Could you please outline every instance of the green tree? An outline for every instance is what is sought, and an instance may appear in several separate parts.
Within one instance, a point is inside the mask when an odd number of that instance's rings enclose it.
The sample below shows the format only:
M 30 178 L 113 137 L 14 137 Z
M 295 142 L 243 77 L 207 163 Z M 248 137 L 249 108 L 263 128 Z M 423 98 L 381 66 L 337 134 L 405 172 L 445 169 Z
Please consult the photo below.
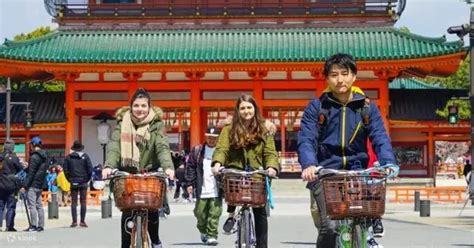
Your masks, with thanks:
M 457 71 L 453 74 L 448 77 L 444 78 L 438 77 L 427 77 L 426 80 L 427 83 L 435 83 L 439 84 L 444 87 L 450 89 L 467 89 L 467 91 L 470 87 L 469 71 L 470 69 L 470 56 L 467 56 L 465 60 L 461 62 L 461 63 Z
M 25 80 L 23 81 L 12 81 L 12 91 L 17 92 L 41 92 L 48 91 L 46 92 L 55 91 L 65 91 L 65 86 L 64 82 L 55 80 L 44 82 L 40 80 Z M 14 41 L 20 42 L 38 38 L 53 32 L 55 30 L 48 27 L 40 27 L 27 34 L 22 33 L 14 37 Z M 6 78 L 0 77 L 0 84 L 6 85 Z
M 399 28 L 399 31 L 402 33 L 410 34 L 411 33 L 408 27 L 404 26 L 403 26 Z
M 14 41 L 25 41 L 41 37 L 54 31 L 54 30 L 49 27 L 40 27 L 27 34 L 20 33 L 22 34 L 17 35 L 14 37 Z
M 468 55 L 465 60 L 461 64 L 456 73 L 453 74 L 446 78 L 432 77 L 427 78 L 426 81 L 429 83 L 438 83 L 442 86 L 449 89 L 462 89 L 469 90 L 470 86 L 470 59 Z M 449 106 L 454 104 L 458 106 L 459 119 L 470 119 L 471 115 L 471 110 L 469 100 L 448 100 L 444 108 L 436 110 L 436 114 L 444 118 L 448 118 L 448 106 Z

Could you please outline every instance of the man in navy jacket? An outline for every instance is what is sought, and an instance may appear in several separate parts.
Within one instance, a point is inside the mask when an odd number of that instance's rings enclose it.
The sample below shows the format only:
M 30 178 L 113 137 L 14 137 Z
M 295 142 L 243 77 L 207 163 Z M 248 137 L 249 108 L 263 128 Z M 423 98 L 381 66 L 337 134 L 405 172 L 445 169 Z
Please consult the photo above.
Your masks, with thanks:
M 309 182 L 307 187 L 314 190 L 314 197 L 317 203 L 321 220 L 321 226 L 318 237 L 317 247 L 331 248 L 335 246 L 336 235 L 334 222 L 327 218 L 324 199 L 322 192 L 322 186 L 316 178 L 316 173 L 319 169 L 325 168 L 351 170 L 361 168 L 367 168 L 369 158 L 367 151 L 367 137 L 371 141 L 375 152 L 381 165 L 390 164 L 396 164 L 390 140 L 388 136 L 379 110 L 375 104 L 367 101 L 364 92 L 353 85 L 356 79 L 357 70 L 356 63 L 349 54 L 336 54 L 325 60 L 324 73 L 328 86 L 319 99 L 312 100 L 305 109 L 298 134 L 298 150 L 299 162 L 302 167 L 302 179 Z M 368 109 L 367 113 L 369 121 L 365 121 L 362 110 L 366 105 Z M 368 242 L 374 244 L 368 247 L 379 247 L 373 239 Z M 320 123 L 322 113 L 324 114 L 322 123 Z

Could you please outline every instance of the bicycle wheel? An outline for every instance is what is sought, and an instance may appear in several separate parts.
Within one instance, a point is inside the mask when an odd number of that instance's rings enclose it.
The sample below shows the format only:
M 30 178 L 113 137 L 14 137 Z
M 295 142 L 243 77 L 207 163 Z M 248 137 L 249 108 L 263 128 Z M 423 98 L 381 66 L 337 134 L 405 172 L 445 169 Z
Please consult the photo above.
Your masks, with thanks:
M 245 247 L 246 248 L 250 248 L 251 246 L 251 241 L 250 214 L 250 209 L 246 209 L 242 210 L 242 212 L 238 228 L 238 247 L 241 248 Z
M 143 244 L 142 242 L 143 238 L 143 234 L 142 217 L 140 214 L 137 214 L 135 218 L 136 218 L 135 225 L 136 230 L 135 231 L 135 237 L 132 237 L 135 242 L 135 247 L 138 248 L 143 248 Z
M 352 232 L 351 223 L 347 220 L 338 220 L 336 225 L 337 226 L 336 231 L 337 231 L 336 248 L 352 248 Z
M 352 230 L 352 248 L 367 248 L 367 232 L 364 227 L 363 229 L 361 225 L 362 224 L 355 224 Z

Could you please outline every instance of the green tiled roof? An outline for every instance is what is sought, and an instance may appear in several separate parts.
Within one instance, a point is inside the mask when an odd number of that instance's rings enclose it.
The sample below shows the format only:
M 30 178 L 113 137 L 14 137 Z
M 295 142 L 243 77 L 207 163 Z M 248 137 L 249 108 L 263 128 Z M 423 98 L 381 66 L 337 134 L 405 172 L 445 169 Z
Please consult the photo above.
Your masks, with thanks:
M 426 83 L 418 79 L 414 78 L 397 78 L 392 81 L 389 85 L 389 89 L 418 89 L 422 90 L 427 89 L 444 89 L 443 87 L 436 85 Z
M 40 38 L 24 42 L 6 42 L 0 49 L 0 59 L 10 59 L 24 61 L 67 63 L 161 63 L 226 62 L 318 62 L 337 52 L 349 53 L 355 56 L 357 60 L 392 60 L 428 57 L 450 54 L 466 50 L 461 41 L 448 42 L 443 38 L 429 38 L 416 35 L 403 33 L 393 28 L 359 28 L 355 29 L 339 28 L 308 29 L 266 29 L 190 30 L 134 31 L 58 31 Z

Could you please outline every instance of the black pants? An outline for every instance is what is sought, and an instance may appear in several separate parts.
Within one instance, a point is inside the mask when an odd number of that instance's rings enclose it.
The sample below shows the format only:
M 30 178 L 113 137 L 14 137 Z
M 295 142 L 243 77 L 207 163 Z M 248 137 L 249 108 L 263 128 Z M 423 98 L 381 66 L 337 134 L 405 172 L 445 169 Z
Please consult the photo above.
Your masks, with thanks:
M 323 188 L 322 184 L 318 181 L 315 185 L 313 189 L 313 195 L 316 201 L 318 208 L 321 221 L 321 227 L 319 230 L 316 247 L 321 248 L 331 248 L 335 247 L 337 234 L 335 228 L 335 221 L 329 219 L 327 216 L 326 206 L 325 201 Z
M 255 226 L 256 240 L 257 241 L 256 248 L 267 248 L 268 246 L 268 224 L 266 208 L 264 205 L 263 207 L 253 208 L 252 207 L 253 211 Z M 228 214 L 229 213 L 235 212 L 236 207 L 228 205 L 227 210 Z
M 87 199 L 87 184 L 84 185 L 71 187 L 71 194 L 72 198 L 71 211 L 72 219 L 73 223 L 77 223 L 77 211 L 78 195 L 80 195 L 80 220 L 81 222 L 85 222 L 85 218 L 87 209 L 86 197 Z
M 161 243 L 161 242 L 159 238 L 159 212 L 157 211 L 155 212 L 149 212 L 148 215 L 148 232 L 150 236 L 151 240 L 153 244 L 157 244 Z M 131 220 L 132 214 L 132 212 L 128 211 L 124 211 L 123 213 L 122 211 L 121 226 L 121 236 L 122 242 L 121 247 L 124 248 L 129 248 L 131 244 L 131 234 L 130 236 L 131 231 L 132 230 L 127 227 L 126 229 L 126 221 Z

